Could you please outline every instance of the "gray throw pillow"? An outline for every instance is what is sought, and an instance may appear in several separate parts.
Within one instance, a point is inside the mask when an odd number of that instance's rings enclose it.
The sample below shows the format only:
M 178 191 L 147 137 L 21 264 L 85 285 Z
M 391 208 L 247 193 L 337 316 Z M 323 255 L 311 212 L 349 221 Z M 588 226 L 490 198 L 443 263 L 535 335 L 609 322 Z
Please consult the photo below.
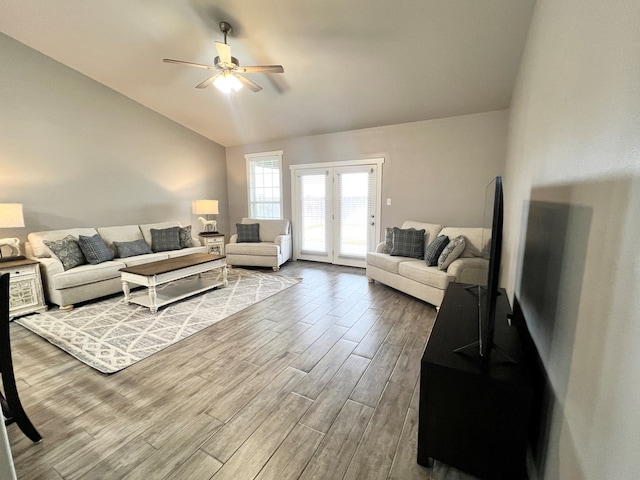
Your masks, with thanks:
M 464 236 L 460 235 L 449 242 L 443 251 L 438 259 L 438 269 L 442 270 L 446 270 L 451 263 L 460 256 L 464 249 L 466 245 Z
M 78 243 L 88 263 L 93 265 L 112 260 L 114 258 L 114 254 L 108 247 L 98 233 L 90 237 L 82 235 L 79 235 Z
M 120 242 L 114 241 L 113 245 L 116 251 L 117 257 L 122 258 L 132 257 L 133 256 L 152 253 L 148 245 L 144 239 L 138 239 L 138 240 L 126 242 Z
M 259 229 L 259 223 L 249 224 L 245 224 L 237 223 L 237 243 L 245 243 L 260 242 Z
M 180 227 L 175 226 L 163 229 L 150 229 L 152 239 L 151 246 L 151 250 L 154 252 L 161 252 L 165 251 L 178 250 L 181 248 L 180 243 Z
M 390 254 L 393 244 L 393 227 L 386 227 L 385 230 L 385 238 L 384 245 L 382 251 L 382 253 Z
M 425 230 L 423 229 L 417 230 L 413 228 L 407 229 L 401 229 L 397 227 L 393 227 L 393 245 L 390 254 L 392 256 L 400 256 L 423 259 L 424 255 L 424 240 Z
M 179 236 L 180 248 L 187 248 L 193 246 L 193 241 L 191 231 L 191 225 L 185 227 L 178 227 L 180 228 L 179 232 Z
M 61 262 L 65 271 L 80 265 L 86 264 L 86 260 L 80 248 L 77 240 L 73 236 L 69 235 L 58 241 L 43 240 L 43 242 Z
M 438 264 L 438 260 L 442 252 L 448 244 L 449 240 L 448 236 L 444 235 L 440 235 L 429 244 L 425 250 L 425 254 L 424 258 L 428 266 L 435 266 Z

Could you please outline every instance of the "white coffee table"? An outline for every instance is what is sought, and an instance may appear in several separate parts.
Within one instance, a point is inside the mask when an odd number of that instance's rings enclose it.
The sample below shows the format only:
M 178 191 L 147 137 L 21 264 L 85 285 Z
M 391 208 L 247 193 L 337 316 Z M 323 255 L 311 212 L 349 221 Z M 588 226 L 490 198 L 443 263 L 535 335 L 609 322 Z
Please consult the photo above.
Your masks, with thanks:
M 122 283 L 126 304 L 135 303 L 150 308 L 152 313 L 157 312 L 158 308 L 168 304 L 217 287 L 228 285 L 226 256 L 201 253 L 187 255 L 120 269 Z M 202 278 L 201 274 L 218 268 L 222 268 L 222 280 L 214 280 Z M 148 295 L 130 295 L 130 284 L 148 287 Z M 158 291 L 157 286 L 188 277 L 192 277 L 184 281 L 170 285 Z

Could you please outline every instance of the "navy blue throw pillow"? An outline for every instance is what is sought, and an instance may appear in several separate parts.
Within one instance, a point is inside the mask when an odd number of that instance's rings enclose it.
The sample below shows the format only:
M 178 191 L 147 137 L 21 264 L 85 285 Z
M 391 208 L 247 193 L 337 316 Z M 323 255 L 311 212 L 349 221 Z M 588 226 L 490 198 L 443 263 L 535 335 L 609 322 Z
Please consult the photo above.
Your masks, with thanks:
M 394 227 L 393 232 L 393 245 L 390 254 L 392 256 L 400 256 L 423 259 L 424 253 L 424 240 L 425 230 L 423 229 L 417 230 L 413 228 L 407 229 L 401 229 L 397 227 Z
M 429 244 L 425 250 L 424 258 L 428 266 L 434 266 L 438 264 L 438 260 L 443 250 L 445 249 L 449 242 L 448 236 L 444 235 L 440 235 Z
M 251 243 L 260 242 L 259 231 L 259 223 L 249 224 L 242 224 L 238 223 L 240 224 L 236 224 L 237 228 L 237 243 Z

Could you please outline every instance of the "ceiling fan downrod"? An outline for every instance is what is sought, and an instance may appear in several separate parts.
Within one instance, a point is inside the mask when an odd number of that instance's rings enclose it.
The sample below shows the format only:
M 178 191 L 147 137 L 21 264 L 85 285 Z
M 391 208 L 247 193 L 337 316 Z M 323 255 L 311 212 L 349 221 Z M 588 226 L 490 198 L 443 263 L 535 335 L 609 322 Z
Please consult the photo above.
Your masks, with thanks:
M 227 44 L 227 34 L 232 31 L 232 28 L 230 24 L 222 20 L 219 24 L 220 29 L 222 32 L 224 36 L 224 43 Z

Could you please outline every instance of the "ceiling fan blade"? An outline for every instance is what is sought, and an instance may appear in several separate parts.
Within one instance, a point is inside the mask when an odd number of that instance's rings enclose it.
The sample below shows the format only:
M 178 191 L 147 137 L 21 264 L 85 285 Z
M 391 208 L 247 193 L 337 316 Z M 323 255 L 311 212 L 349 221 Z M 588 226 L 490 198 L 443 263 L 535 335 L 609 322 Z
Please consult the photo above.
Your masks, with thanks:
M 240 81 L 241 83 L 254 92 L 258 92 L 263 89 L 262 88 L 261 86 L 241 75 L 235 75 Z
M 200 64 L 189 62 L 179 60 L 169 59 L 166 58 L 162 60 L 167 63 L 172 63 L 179 64 L 201 68 L 208 69 L 214 69 L 214 70 L 218 67 L 208 65 Z
M 284 73 L 284 69 L 282 65 L 262 65 L 258 66 L 243 66 L 235 68 L 234 71 L 244 73 Z
M 221 62 L 227 64 L 232 64 L 230 49 L 229 45 L 219 42 L 215 42 L 215 45 Z
M 195 88 L 201 89 L 205 88 L 213 83 L 215 80 L 220 74 L 216 74 L 208 78 L 196 86 Z

